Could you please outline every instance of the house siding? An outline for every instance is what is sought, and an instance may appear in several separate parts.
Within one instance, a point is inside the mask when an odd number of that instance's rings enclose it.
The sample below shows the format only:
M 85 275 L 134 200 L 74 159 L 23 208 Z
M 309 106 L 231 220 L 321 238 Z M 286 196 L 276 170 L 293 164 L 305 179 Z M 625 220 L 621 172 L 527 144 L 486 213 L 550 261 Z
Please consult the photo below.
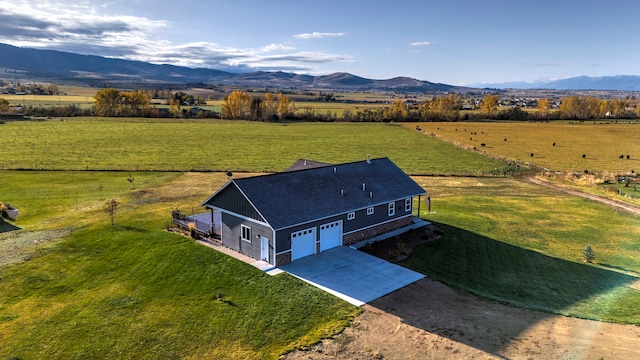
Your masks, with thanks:
M 317 227 L 316 236 L 316 242 L 318 242 L 320 233 L 319 226 L 336 221 L 342 220 L 343 224 L 343 234 L 346 233 L 356 232 L 363 228 L 367 233 L 371 232 L 370 228 L 382 223 L 384 228 L 392 226 L 387 224 L 396 224 L 396 227 L 402 227 L 405 222 L 395 222 L 396 219 L 404 218 L 408 216 L 411 220 L 411 211 L 405 212 L 405 199 L 401 199 L 393 202 L 395 207 L 395 214 L 392 216 L 388 216 L 388 203 L 381 204 L 374 207 L 374 214 L 367 216 L 367 208 L 355 211 L 355 219 L 349 221 L 347 218 L 348 213 L 338 215 L 329 217 L 319 220 L 298 225 L 292 227 L 276 231 L 276 237 L 277 241 L 276 246 L 276 252 L 280 253 L 291 250 L 291 233 L 307 229 L 313 227 Z M 351 245 L 346 243 L 343 238 L 343 245 Z M 377 231 L 383 231 L 382 227 Z M 384 232 L 393 230 L 391 229 Z
M 211 206 L 227 210 L 231 212 L 263 222 L 267 222 L 264 219 L 251 203 L 247 199 L 237 187 L 234 183 L 230 183 L 227 187 L 220 191 L 215 198 L 211 199 L 204 204 L 206 206 Z
M 370 215 L 367 215 L 367 208 L 356 211 L 354 220 L 347 220 L 345 215 L 343 232 L 347 233 L 372 226 L 372 225 L 385 222 L 402 217 L 411 212 L 405 212 L 404 204 L 404 199 L 394 201 L 395 213 L 393 216 L 388 216 L 388 203 L 381 204 L 374 207 L 374 213 Z
M 248 256 L 255 259 L 260 260 L 261 256 L 261 242 L 260 237 L 266 237 L 269 241 L 269 263 L 273 264 L 273 230 L 268 226 L 247 220 L 228 213 L 222 213 L 222 234 L 221 238 L 223 245 Z M 251 230 L 251 242 L 241 240 L 241 225 L 248 226 Z

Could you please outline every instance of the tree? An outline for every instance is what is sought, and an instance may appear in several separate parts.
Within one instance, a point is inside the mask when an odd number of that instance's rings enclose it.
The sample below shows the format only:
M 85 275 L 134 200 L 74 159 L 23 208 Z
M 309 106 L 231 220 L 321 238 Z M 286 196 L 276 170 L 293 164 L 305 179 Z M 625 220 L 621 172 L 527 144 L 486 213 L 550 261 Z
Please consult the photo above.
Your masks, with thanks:
M 264 119 L 273 119 L 276 114 L 277 116 L 278 105 L 277 100 L 274 94 L 268 92 L 264 96 L 262 103 L 263 109 L 262 114 Z
M 246 92 L 240 91 L 233 91 L 230 95 L 224 98 L 221 111 L 223 118 L 236 119 L 246 119 L 250 112 L 251 98 Z
M 489 116 L 491 116 L 495 114 L 497 110 L 498 104 L 498 95 L 497 95 L 488 94 L 484 96 L 482 103 L 482 109 L 483 113 Z
M 542 117 L 546 117 L 549 115 L 551 107 L 551 102 L 547 99 L 539 99 L 538 101 L 539 115 Z
M 393 101 L 389 109 L 385 109 L 384 117 L 391 120 L 396 121 L 400 121 L 404 120 L 408 117 L 409 113 L 403 100 L 398 99 Z
M 561 104 L 559 110 L 562 118 L 569 119 L 587 119 L 587 110 L 586 105 L 582 98 L 577 96 L 571 96 L 564 99 Z
M 595 258 L 595 253 L 589 243 L 583 251 L 583 258 L 586 262 L 591 263 Z
M 419 111 L 422 117 L 423 118 L 429 120 L 435 120 L 456 121 L 460 116 L 460 110 L 462 106 L 462 100 L 458 94 L 450 94 L 443 97 L 435 97 L 429 102 L 424 103 L 419 107 Z
M 263 114 L 263 110 L 262 99 L 255 97 L 257 98 L 253 98 L 251 103 L 250 110 L 250 115 L 253 120 L 262 120 Z
M 120 93 L 125 103 L 121 104 L 122 108 L 122 113 L 128 115 L 135 115 L 139 116 L 144 114 L 150 107 L 150 97 L 145 91 L 139 90 L 131 92 L 126 92 Z
M 170 99 L 169 100 L 169 111 L 174 117 L 178 117 L 181 115 L 180 106 L 180 100 L 178 99 L 172 98 Z
M 111 88 L 106 88 L 98 91 L 94 97 L 94 106 L 96 115 L 101 116 L 116 116 L 122 99 L 121 93 L 117 89 Z
M 3 111 L 8 111 L 9 107 L 9 101 L 1 97 L 0 98 L 0 111 L 5 112 Z
M 117 211 L 118 202 L 114 199 L 111 199 L 106 202 L 103 207 L 103 211 L 109 215 L 111 221 L 111 225 L 114 225 L 114 218 Z
M 283 93 L 279 93 L 278 96 L 278 113 L 281 119 L 286 118 L 291 115 L 295 112 L 295 105 L 293 101 L 287 96 L 282 94 Z

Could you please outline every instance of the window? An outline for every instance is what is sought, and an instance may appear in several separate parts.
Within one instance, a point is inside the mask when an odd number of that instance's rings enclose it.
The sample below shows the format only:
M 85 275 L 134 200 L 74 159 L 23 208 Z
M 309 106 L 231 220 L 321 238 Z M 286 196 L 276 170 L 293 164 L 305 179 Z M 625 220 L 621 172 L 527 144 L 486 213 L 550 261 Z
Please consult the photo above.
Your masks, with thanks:
M 395 215 L 395 202 L 393 202 L 388 204 L 388 216 L 392 216 Z
M 409 198 L 405 199 L 405 212 L 410 212 L 412 209 L 412 198 Z
M 243 225 L 241 225 L 241 239 L 244 241 L 251 242 L 251 228 L 247 226 Z
M 368 208 L 367 209 L 367 215 L 371 215 L 374 214 L 374 208 L 372 207 Z
M 347 216 L 347 219 L 350 220 L 354 220 L 355 218 L 355 212 L 349 212 Z

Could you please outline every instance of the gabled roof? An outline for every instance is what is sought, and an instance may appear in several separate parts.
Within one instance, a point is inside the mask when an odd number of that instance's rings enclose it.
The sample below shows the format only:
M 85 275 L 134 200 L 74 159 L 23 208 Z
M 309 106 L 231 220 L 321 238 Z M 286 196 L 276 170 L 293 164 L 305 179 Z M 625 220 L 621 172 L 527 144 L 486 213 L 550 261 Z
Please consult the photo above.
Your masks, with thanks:
M 280 229 L 335 215 L 427 193 L 390 160 L 386 157 L 367 161 L 362 161 L 343 164 L 232 180 L 220 190 L 203 202 L 203 206 L 212 206 L 221 190 L 233 184 L 274 229 Z
M 288 171 L 294 171 L 307 169 L 328 166 L 332 164 L 322 162 L 304 159 L 298 159 L 297 161 L 284 171 L 290 172 Z

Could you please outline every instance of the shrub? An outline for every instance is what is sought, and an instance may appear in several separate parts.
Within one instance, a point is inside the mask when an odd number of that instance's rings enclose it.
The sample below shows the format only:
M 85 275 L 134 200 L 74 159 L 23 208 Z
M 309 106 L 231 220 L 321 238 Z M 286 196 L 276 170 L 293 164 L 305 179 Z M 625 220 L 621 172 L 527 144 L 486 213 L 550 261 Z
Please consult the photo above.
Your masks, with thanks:
M 190 222 L 189 224 L 188 222 L 188 228 L 190 236 L 194 238 L 196 237 L 196 224 L 194 222 Z
M 590 245 L 589 243 L 583 251 L 583 258 L 586 262 L 591 263 L 592 263 L 595 258 L 595 253 Z

